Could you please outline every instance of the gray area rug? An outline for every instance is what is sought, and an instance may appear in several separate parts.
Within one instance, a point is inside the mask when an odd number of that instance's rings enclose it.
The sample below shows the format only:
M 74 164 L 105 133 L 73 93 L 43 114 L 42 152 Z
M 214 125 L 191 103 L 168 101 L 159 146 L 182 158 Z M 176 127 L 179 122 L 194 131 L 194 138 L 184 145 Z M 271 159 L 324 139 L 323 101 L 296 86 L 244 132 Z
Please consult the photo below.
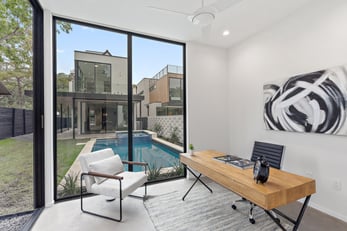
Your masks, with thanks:
M 188 188 L 184 189 L 180 189 L 171 193 L 157 196 L 146 200 L 144 204 L 157 231 L 192 231 L 197 230 L 201 231 L 242 230 L 248 231 L 280 230 L 279 228 L 263 210 L 257 207 L 254 210 L 255 224 L 251 224 L 248 219 L 249 203 L 237 203 L 237 211 L 231 208 L 232 201 L 236 199 L 240 199 L 240 197 L 215 183 L 207 183 L 213 191 L 212 195 L 199 181 L 185 199 L 183 202 L 182 197 Z M 285 220 L 280 219 L 285 228 L 291 228 Z

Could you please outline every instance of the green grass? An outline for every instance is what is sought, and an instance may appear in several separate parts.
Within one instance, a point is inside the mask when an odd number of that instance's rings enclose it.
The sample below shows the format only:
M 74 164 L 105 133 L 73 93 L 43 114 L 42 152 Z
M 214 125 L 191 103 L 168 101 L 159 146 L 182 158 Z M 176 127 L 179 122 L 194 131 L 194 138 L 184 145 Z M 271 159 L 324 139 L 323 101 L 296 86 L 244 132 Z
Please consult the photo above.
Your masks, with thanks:
M 28 211 L 33 209 L 33 145 L 32 140 L 22 140 L 11 138 L 0 140 L 0 215 L 14 214 L 19 212 Z M 57 144 L 57 158 L 58 180 L 58 184 L 62 178 L 63 178 L 75 159 L 85 145 L 75 145 L 78 143 L 86 143 L 88 140 L 59 140 Z
M 90 140 L 89 139 L 86 139 L 82 140 L 58 140 L 57 145 L 57 170 L 58 176 L 57 183 L 59 184 L 61 180 L 62 180 L 72 164 L 84 146 L 85 145 L 75 145 L 78 143 L 85 143 Z
M 33 210 L 33 143 L 29 140 L 17 140 L 10 138 L 8 139 L 0 140 L 0 215 L 5 215 L 24 211 Z

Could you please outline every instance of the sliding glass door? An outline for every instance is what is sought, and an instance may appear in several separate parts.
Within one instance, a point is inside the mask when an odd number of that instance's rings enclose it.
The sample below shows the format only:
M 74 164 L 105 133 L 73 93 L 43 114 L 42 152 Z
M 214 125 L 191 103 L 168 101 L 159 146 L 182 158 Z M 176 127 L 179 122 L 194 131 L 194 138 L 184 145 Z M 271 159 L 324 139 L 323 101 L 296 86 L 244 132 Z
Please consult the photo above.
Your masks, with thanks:
M 41 117 L 43 110 L 43 67 L 35 64 L 42 62 L 43 53 L 42 46 L 42 11 L 36 1 L 18 1 L 6 0 L 0 2 L 0 125 L 0 216 L 9 216 L 29 213 L 36 208 L 43 206 L 44 189 L 42 184 L 43 172 L 43 128 L 41 124 Z
M 78 161 L 78 155 L 106 148 L 110 148 L 124 160 L 145 161 L 150 164 L 149 178 L 154 181 L 183 175 L 183 167 L 179 164 L 178 153 L 183 151 L 185 137 L 184 116 L 184 45 L 177 43 L 138 36 L 128 32 L 111 30 L 111 29 L 58 18 L 54 18 L 55 42 L 55 135 L 56 199 L 73 196 L 79 194 L 79 176 L 81 172 Z M 131 171 L 144 171 L 140 168 L 125 167 Z M 159 177 L 152 177 L 154 171 Z M 153 54 L 162 55 L 154 58 Z

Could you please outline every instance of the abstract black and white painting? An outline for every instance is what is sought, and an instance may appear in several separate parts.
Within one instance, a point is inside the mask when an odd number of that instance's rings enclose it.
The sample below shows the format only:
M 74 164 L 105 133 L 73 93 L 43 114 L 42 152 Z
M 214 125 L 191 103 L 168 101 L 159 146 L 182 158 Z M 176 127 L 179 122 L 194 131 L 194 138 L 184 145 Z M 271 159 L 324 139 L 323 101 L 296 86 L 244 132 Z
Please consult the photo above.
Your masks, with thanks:
M 264 120 L 266 128 L 272 130 L 276 130 L 296 132 L 303 132 L 318 133 L 340 135 L 347 135 L 346 107 L 347 97 L 347 65 L 295 76 L 281 83 L 273 83 L 265 84 L 263 88 L 264 94 Z

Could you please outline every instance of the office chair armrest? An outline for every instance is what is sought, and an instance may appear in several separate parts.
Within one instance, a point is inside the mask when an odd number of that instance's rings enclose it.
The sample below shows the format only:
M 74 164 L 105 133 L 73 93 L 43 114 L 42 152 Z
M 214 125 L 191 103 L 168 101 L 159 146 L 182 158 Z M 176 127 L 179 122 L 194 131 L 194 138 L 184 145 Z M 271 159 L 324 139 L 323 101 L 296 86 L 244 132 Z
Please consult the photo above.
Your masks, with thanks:
M 119 180 L 123 180 L 123 177 L 121 176 L 107 174 L 96 172 L 87 172 L 89 173 L 84 173 L 84 175 L 89 175 L 98 177 L 102 177 L 112 179 Z

